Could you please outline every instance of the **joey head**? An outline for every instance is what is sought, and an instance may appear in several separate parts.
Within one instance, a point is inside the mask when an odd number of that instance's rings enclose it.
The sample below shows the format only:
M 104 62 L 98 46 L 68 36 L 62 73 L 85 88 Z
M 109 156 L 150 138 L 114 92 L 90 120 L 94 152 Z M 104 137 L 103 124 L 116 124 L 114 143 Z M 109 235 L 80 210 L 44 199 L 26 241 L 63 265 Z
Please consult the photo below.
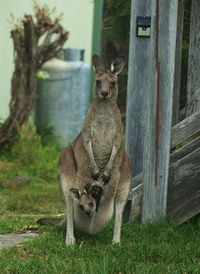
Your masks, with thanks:
M 72 188 L 71 187 L 70 192 L 72 196 L 77 203 L 79 207 L 80 211 L 82 211 L 82 213 L 90 217 L 93 216 L 94 213 L 98 211 L 99 206 L 101 198 L 103 191 L 102 187 L 101 187 L 97 185 L 93 185 L 89 183 L 85 185 L 83 192 L 82 192 L 78 189 Z

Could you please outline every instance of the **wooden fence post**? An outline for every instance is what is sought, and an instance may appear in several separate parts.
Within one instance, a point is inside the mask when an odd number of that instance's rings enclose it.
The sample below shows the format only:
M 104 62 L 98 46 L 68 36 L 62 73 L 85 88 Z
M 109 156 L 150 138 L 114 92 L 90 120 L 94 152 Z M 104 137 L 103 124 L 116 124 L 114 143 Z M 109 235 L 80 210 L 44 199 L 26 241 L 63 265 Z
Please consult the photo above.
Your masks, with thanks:
M 155 38 L 154 40 L 151 33 L 151 38 L 143 37 L 136 37 L 136 24 L 137 16 L 151 16 L 152 20 L 154 20 L 155 12 L 155 6 L 156 0 L 132 0 L 131 15 L 130 41 L 129 54 L 128 82 L 127 101 L 126 130 L 126 150 L 130 153 L 131 157 L 132 167 L 132 173 L 134 177 L 140 173 L 143 169 L 143 159 L 144 137 L 145 100 L 146 96 L 149 91 L 149 85 L 152 81 L 152 75 L 155 68 L 152 68 L 151 59 L 152 51 L 155 47 Z
M 174 66 L 176 42 L 177 10 L 178 12 L 178 1 L 170 0 L 166 1 L 158 0 L 156 2 L 156 8 L 155 25 L 152 26 L 155 27 L 155 36 L 151 38 L 156 40 L 156 51 L 154 56 L 156 65 L 155 69 L 156 75 L 151 80 L 151 85 L 146 96 L 146 105 L 144 147 L 144 166 L 143 189 L 142 221 L 144 222 L 162 219 L 166 214 L 167 197 L 168 175 L 170 144 L 171 130 L 172 108 L 172 104 L 174 80 Z

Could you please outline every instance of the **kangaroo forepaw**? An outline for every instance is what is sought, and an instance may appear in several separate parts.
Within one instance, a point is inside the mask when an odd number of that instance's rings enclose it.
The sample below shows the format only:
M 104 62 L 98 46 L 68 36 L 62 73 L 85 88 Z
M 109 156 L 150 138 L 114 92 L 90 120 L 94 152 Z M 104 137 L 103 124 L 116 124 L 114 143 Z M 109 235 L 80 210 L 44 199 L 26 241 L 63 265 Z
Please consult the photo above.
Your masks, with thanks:
M 100 176 L 100 175 L 99 171 L 93 171 L 92 173 L 92 177 L 94 180 L 98 180 Z
M 104 185 L 108 183 L 110 181 L 111 177 L 111 176 L 110 172 L 104 172 L 102 176 L 102 177 L 104 184 Z

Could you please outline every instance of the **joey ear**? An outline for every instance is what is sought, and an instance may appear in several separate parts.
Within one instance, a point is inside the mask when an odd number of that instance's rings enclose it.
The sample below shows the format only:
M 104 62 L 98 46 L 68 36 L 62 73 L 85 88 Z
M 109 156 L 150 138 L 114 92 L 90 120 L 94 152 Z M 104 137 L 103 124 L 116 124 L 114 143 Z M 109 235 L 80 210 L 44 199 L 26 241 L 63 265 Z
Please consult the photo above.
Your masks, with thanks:
M 75 189 L 71 188 L 70 191 L 70 193 L 74 199 L 79 200 L 80 199 L 81 193 L 78 189 Z
M 120 56 L 112 62 L 111 67 L 111 72 L 114 74 L 118 75 L 123 69 L 125 65 L 125 58 L 124 56 Z
M 94 55 L 92 58 L 93 67 L 96 73 L 97 72 L 104 72 L 105 70 L 104 65 L 102 60 L 98 55 Z

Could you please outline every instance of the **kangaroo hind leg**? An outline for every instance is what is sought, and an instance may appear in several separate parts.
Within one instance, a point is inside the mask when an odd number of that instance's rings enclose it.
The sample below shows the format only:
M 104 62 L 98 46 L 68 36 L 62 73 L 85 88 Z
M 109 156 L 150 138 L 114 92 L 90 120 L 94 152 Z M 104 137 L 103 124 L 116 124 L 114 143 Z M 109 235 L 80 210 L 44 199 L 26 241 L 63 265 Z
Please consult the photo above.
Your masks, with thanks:
M 74 244 L 75 240 L 74 233 L 73 209 L 73 201 L 72 197 L 70 193 L 70 189 L 73 188 L 76 178 L 76 162 L 75 160 L 73 151 L 71 146 L 65 148 L 61 154 L 60 160 L 59 163 L 59 180 L 62 196 L 64 200 L 66 211 L 66 217 L 60 224 L 61 227 L 65 226 L 66 228 L 66 241 L 65 241 L 67 246 L 70 245 Z
M 115 220 L 113 238 L 112 243 L 115 244 L 119 244 L 121 240 L 121 232 L 122 216 L 125 205 L 127 201 L 130 186 L 131 182 L 131 175 L 130 158 L 127 152 L 124 152 L 124 154 L 122 164 L 120 170 L 120 176 L 117 189 L 115 200 Z

